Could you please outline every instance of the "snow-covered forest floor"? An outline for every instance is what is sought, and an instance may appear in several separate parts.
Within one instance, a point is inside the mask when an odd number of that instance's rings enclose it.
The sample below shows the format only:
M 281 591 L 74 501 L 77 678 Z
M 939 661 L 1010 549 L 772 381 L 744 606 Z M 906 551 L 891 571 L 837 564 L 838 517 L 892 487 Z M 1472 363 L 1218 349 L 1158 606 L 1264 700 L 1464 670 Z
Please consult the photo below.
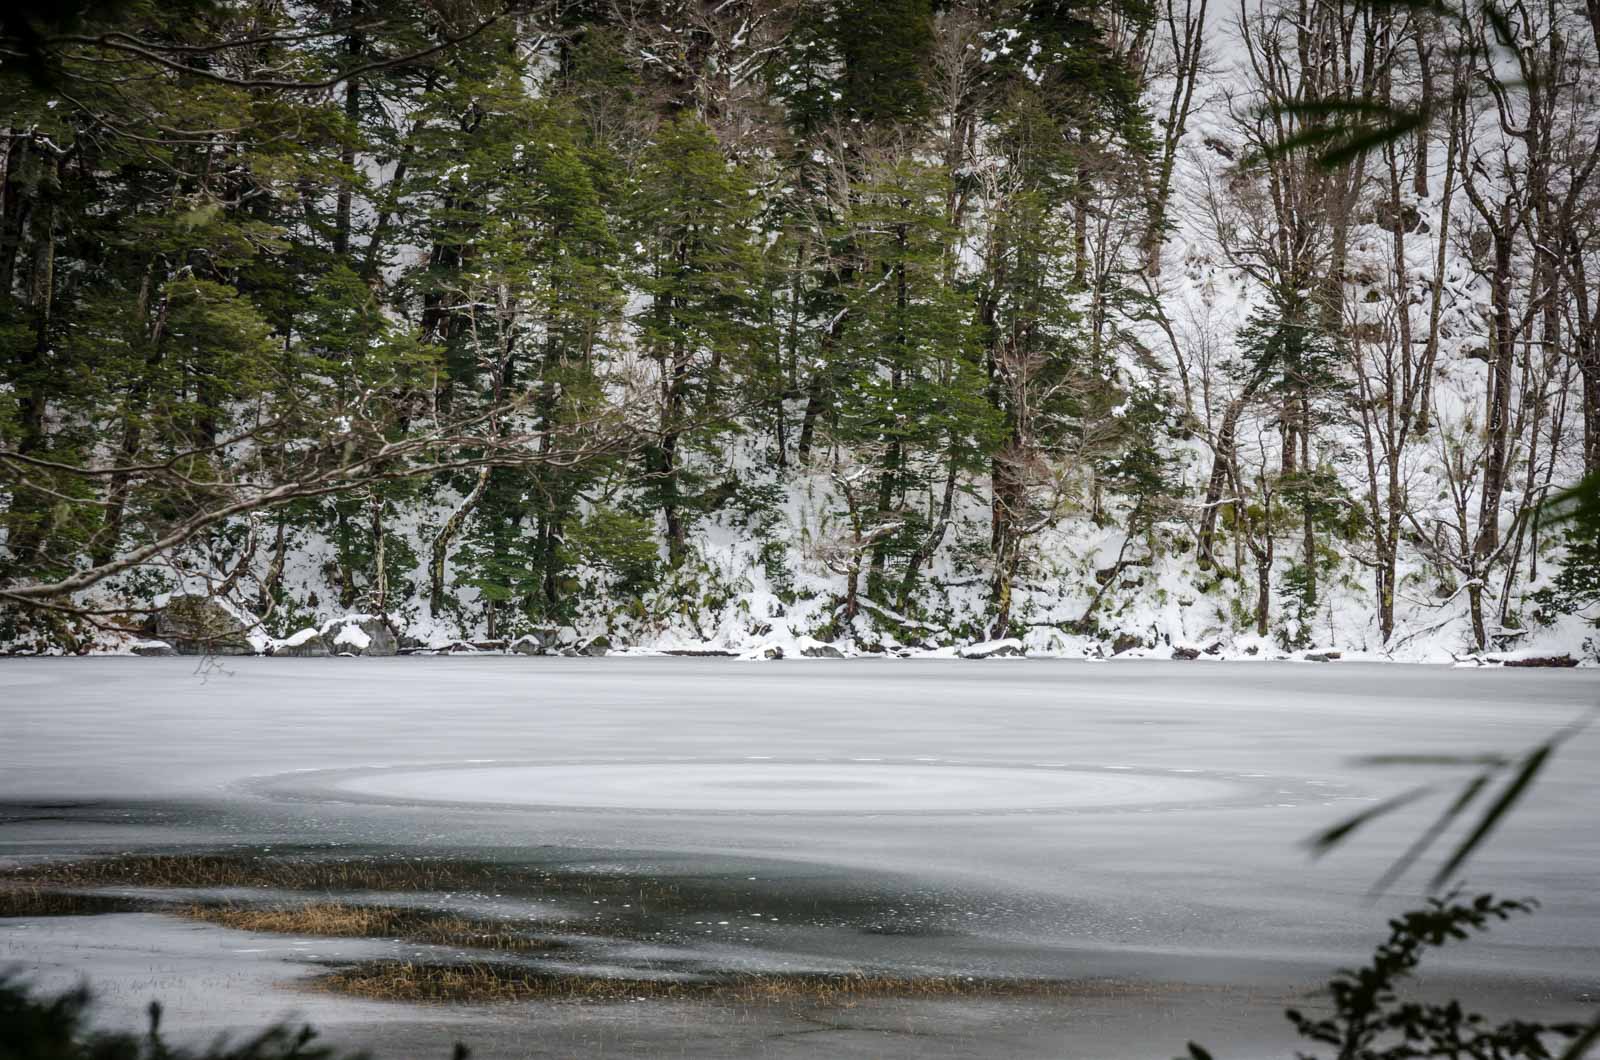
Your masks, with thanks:
M 145 40 L 216 39 L 217 70 L 117 52 L 152 69 L 139 96 L 95 80 L 98 58 L 45 35 L 29 45 L 96 88 L 65 94 L 39 71 L 4 72 L 13 88 L 3 178 L 7 374 L 0 379 L 0 646 L 19 653 L 134 650 L 174 594 L 214 595 L 257 649 L 368 648 L 345 616 L 381 615 L 401 648 L 713 650 L 760 657 L 945 652 L 1006 641 L 1035 656 L 1325 657 L 1422 662 L 1520 657 L 1595 659 L 1600 563 L 1590 529 L 1560 522 L 1548 502 L 1600 465 L 1600 324 L 1590 277 L 1597 271 L 1600 33 L 1575 10 L 1459 11 L 1264 0 L 1110 5 L 754 0 L 560 16 L 539 3 L 514 19 L 469 5 L 454 14 L 465 35 L 398 60 L 442 28 L 387 15 L 359 28 L 309 4 L 268 59 L 230 40 L 254 30 L 143 11 Z M 337 52 L 389 58 L 318 88 L 242 76 L 264 62 L 317 85 Z M 170 131 L 228 129 L 203 151 Z

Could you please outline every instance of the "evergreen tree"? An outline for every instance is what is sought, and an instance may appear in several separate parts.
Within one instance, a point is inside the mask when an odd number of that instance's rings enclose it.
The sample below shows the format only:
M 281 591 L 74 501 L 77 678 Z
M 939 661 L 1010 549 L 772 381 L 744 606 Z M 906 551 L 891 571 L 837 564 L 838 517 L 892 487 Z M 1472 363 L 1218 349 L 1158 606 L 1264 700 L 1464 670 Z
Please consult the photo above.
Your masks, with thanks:
M 746 371 L 754 320 L 759 318 L 752 303 L 759 286 L 753 282 L 759 260 L 753 245 L 754 192 L 740 172 L 725 161 L 711 132 L 693 117 L 684 115 L 665 121 L 643 157 L 630 194 L 630 236 L 637 249 L 634 266 L 635 282 L 647 301 L 634 316 L 640 346 L 654 362 L 658 429 L 646 456 L 647 496 L 663 517 L 669 562 L 676 567 L 686 558 L 688 530 L 695 518 L 718 500 L 718 491 L 704 490 L 705 472 L 694 458 L 711 453 L 718 439 L 733 429 L 734 391 Z

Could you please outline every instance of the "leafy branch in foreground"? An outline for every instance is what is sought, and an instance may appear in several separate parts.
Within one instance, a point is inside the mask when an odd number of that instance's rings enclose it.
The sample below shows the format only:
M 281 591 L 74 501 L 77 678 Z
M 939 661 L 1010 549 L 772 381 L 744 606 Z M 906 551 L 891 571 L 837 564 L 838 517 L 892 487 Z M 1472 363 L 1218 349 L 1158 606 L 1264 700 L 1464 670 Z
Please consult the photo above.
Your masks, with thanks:
M 1428 905 L 1390 920 L 1390 937 L 1377 947 L 1368 966 L 1340 971 L 1327 984 L 1334 1012 L 1326 1018 L 1314 1018 L 1292 1008 L 1285 1013 L 1302 1038 L 1336 1047 L 1338 1060 L 1411 1060 L 1430 1057 L 1450 1057 L 1459 1060 L 1553 1060 L 1577 1060 L 1596 1036 L 1595 1028 L 1573 1023 L 1543 1024 L 1515 1019 L 1492 1025 L 1480 1014 L 1465 1011 L 1457 999 L 1435 1004 L 1399 1000 L 1397 985 L 1414 973 L 1428 949 L 1466 938 L 1516 914 L 1532 912 L 1537 904 L 1530 900 L 1501 900 L 1484 893 L 1464 902 L 1453 892 L 1442 899 L 1430 899 Z M 1186 1060 L 1212 1060 L 1209 1051 L 1191 1042 Z M 1547 1038 L 1569 1042 L 1566 1052 L 1551 1053 Z
M 1458 788 L 1441 813 L 1373 885 L 1371 896 L 1381 895 L 1415 865 L 1472 807 L 1483 807 L 1476 821 L 1430 878 L 1429 891 L 1436 891 L 1446 884 L 1483 844 L 1532 785 L 1551 757 L 1563 744 L 1586 729 L 1600 709 L 1596 709 L 1516 755 L 1489 755 L 1458 756 L 1427 754 L 1387 754 L 1361 759 L 1361 764 L 1376 766 L 1417 766 L 1476 767 L 1476 771 Z M 1370 823 L 1443 790 L 1439 784 L 1417 786 L 1342 821 L 1311 837 L 1307 842 L 1314 856 L 1321 856 Z
M 1441 813 L 1373 885 L 1370 896 L 1382 895 L 1425 855 L 1463 814 L 1476 805 L 1485 806 L 1477 821 L 1431 878 L 1428 890 L 1435 891 L 1444 886 L 1487 839 L 1513 807 L 1527 793 L 1548 761 L 1564 743 L 1583 732 L 1600 712 L 1600 706 L 1558 730 L 1544 740 L 1515 755 L 1492 753 L 1465 756 L 1413 753 L 1377 755 L 1359 759 L 1359 765 L 1378 766 L 1475 768 Z M 1314 856 L 1322 856 L 1369 823 L 1440 792 L 1439 785 L 1421 785 L 1395 795 L 1312 836 L 1307 842 Z M 1570 523 L 1592 534 L 1600 531 L 1600 473 L 1589 476 L 1573 488 L 1548 500 L 1543 507 L 1548 521 L 1554 524 Z M 1490 799 L 1480 801 L 1498 780 L 1508 777 Z
M 34 998 L 20 981 L 0 976 L 0 1060 L 226 1060 L 364 1060 L 366 1052 L 345 1053 L 316 1043 L 317 1034 L 309 1025 L 296 1029 L 277 1024 L 234 1045 L 220 1041 L 199 1052 L 171 1046 L 161 1034 L 161 1005 L 153 1002 L 149 1008 L 149 1027 L 144 1035 L 90 1030 L 87 1014 L 93 997 L 84 985 L 47 999 Z M 470 1054 L 464 1045 L 456 1044 L 453 1060 L 465 1060 Z

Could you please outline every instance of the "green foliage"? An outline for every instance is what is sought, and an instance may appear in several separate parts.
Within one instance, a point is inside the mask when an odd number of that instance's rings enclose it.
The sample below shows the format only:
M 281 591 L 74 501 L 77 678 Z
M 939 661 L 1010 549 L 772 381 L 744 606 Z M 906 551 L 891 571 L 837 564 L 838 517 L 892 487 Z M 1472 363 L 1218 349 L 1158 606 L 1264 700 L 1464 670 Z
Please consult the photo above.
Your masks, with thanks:
M 1552 623 L 1559 615 L 1576 613 L 1600 603 L 1600 537 L 1580 525 L 1573 525 L 1564 534 L 1566 550 L 1561 567 L 1550 584 L 1531 595 L 1540 620 Z M 1600 616 L 1595 617 L 1596 624 L 1600 624 Z
M 849 117 L 870 123 L 915 122 L 925 117 L 929 104 L 925 78 L 933 40 L 931 0 L 835 0 L 836 8 L 833 18 L 835 45 L 844 65 L 841 106 Z
M 1514 914 L 1532 912 L 1536 905 L 1528 900 L 1498 900 L 1485 893 L 1465 902 L 1453 893 L 1390 921 L 1390 937 L 1376 948 L 1369 966 L 1341 972 L 1329 982 L 1328 991 L 1335 1009 L 1332 1017 L 1317 1019 L 1291 1009 L 1287 1015 L 1302 1037 L 1337 1048 L 1338 1056 L 1358 1060 L 1402 1060 L 1443 1056 L 1489 1060 L 1553 1058 L 1545 1039 L 1574 1038 L 1581 1028 L 1568 1024 L 1550 1026 L 1518 1020 L 1491 1025 L 1482 1015 L 1465 1011 L 1457 1000 L 1442 1003 L 1400 1002 L 1395 990 L 1400 982 L 1413 974 L 1426 951 L 1485 930 L 1495 921 L 1506 921 Z
M 1543 516 L 1561 530 L 1566 553 L 1561 568 L 1550 585 L 1536 592 L 1533 597 L 1540 621 L 1551 622 L 1559 615 L 1579 612 L 1600 602 L 1600 474 L 1594 474 L 1548 501 Z M 1600 625 L 1600 615 L 1594 620 Z
M 368 1054 L 343 1052 L 316 1043 L 317 1033 L 308 1026 L 296 1029 L 281 1025 L 271 1027 L 232 1045 L 222 1041 L 200 1050 L 172 1046 L 161 1033 L 161 1006 L 155 1002 L 150 1005 L 148 1030 L 140 1035 L 91 1029 L 89 1015 L 92 997 L 84 986 L 47 998 L 36 997 L 17 979 L 0 978 L 0 1060 L 337 1060 L 359 1060 Z M 455 1060 L 464 1060 L 469 1054 L 464 1046 L 457 1045 L 454 1052 Z
M 1315 617 L 1314 602 L 1310 597 L 1311 575 L 1303 564 L 1293 564 L 1283 572 L 1279 585 L 1279 594 L 1283 601 L 1283 621 L 1279 636 L 1280 643 L 1288 649 L 1300 649 L 1308 647 L 1314 642 L 1312 623 Z
M 660 553 L 653 520 L 603 505 L 596 505 L 568 531 L 565 544 L 571 560 L 602 570 L 610 576 L 612 593 L 635 596 L 652 588 L 657 578 L 660 562 Z
M 1237 339 L 1241 360 L 1237 370 L 1247 383 L 1266 392 L 1287 395 L 1324 390 L 1336 381 L 1334 368 L 1340 358 L 1338 339 L 1319 322 L 1317 305 L 1298 288 L 1274 291 L 1268 303 L 1253 310 Z
M 1319 1019 L 1292 1008 L 1285 1014 L 1303 1038 L 1333 1048 L 1339 1060 L 1422 1060 L 1447 1057 L 1457 1060 L 1552 1060 L 1557 1056 L 1576 1058 L 1583 1050 L 1552 1052 L 1552 1042 L 1576 1041 L 1587 1029 L 1581 1024 L 1566 1023 L 1549 1025 L 1516 1019 L 1494 1024 L 1482 1015 L 1465 1010 L 1457 999 L 1438 1003 L 1402 1001 L 1397 988 L 1416 971 L 1427 951 L 1486 930 L 1495 922 L 1533 911 L 1537 904 L 1530 900 L 1500 900 L 1486 893 L 1464 901 L 1454 892 L 1389 921 L 1390 936 L 1375 949 L 1371 962 L 1362 968 L 1341 970 L 1328 983 L 1327 992 L 1334 1012 Z M 1211 1054 L 1198 1044 L 1189 1043 L 1187 1060 L 1209 1060 Z
M 640 347 L 656 362 L 658 440 L 646 449 L 646 499 L 667 514 L 670 563 L 682 562 L 687 528 L 706 507 L 694 502 L 707 479 L 691 465 L 692 456 L 712 451 L 719 439 L 736 429 L 732 406 L 744 383 L 759 396 L 765 381 L 751 352 L 759 348 L 758 322 L 764 317 L 755 303 L 762 263 L 755 246 L 753 189 L 740 169 L 725 160 L 714 132 L 695 117 L 683 113 L 664 122 L 641 157 L 637 177 L 630 187 L 626 226 L 634 248 L 631 278 L 646 298 L 634 318 Z

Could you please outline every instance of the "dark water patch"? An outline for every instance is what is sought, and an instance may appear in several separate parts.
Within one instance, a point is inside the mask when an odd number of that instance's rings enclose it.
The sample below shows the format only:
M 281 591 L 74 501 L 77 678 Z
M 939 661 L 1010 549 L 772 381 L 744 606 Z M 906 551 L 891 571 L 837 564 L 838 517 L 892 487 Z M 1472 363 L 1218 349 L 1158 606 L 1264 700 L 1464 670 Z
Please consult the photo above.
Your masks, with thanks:
M 147 906 L 137 900 L 115 896 L 65 891 L 25 884 L 0 884 L 0 918 L 19 918 L 85 916 L 139 911 Z
M 124 826 L 203 825 L 221 822 L 225 819 L 224 811 L 213 804 L 156 800 L 120 800 L 75 799 L 71 800 L 0 800 L 0 826 L 37 823 Z
M 350 899 L 322 904 L 321 909 L 342 908 L 344 920 L 400 915 L 400 906 L 371 900 L 374 894 L 491 898 L 501 905 L 525 901 L 542 925 L 566 934 L 663 943 L 690 941 L 748 942 L 753 933 L 787 929 L 845 930 L 877 935 L 932 937 L 948 934 L 956 916 L 952 899 L 925 889 L 898 890 L 837 874 L 763 876 L 752 866 L 728 864 L 725 871 L 706 873 L 704 861 L 618 857 L 534 861 L 478 857 L 416 856 L 396 851 L 317 847 L 266 850 L 250 849 L 186 853 L 133 853 L 78 861 L 38 863 L 0 873 L 0 881 L 62 889 L 125 887 L 195 890 L 267 890 Z M 229 913 L 225 905 L 207 901 L 203 917 L 237 926 L 261 918 L 317 920 L 290 906 L 264 911 L 249 904 Z M 411 928 L 427 933 L 422 917 L 461 916 L 459 910 L 423 912 L 412 909 Z M 489 920 L 473 921 L 465 931 L 488 931 Z M 381 932 L 384 936 L 406 936 L 407 931 Z

